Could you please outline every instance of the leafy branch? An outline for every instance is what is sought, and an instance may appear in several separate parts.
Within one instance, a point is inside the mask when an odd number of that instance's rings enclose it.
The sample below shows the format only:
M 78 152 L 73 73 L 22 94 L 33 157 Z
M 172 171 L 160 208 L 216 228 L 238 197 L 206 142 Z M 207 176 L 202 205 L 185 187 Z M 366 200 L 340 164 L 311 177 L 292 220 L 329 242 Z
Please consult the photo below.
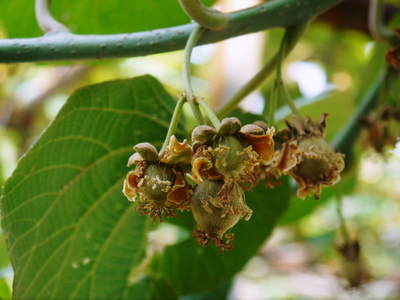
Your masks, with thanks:
M 111 58 L 140 56 L 183 49 L 188 38 L 196 24 L 185 25 L 149 31 L 126 34 L 100 35 L 80 35 L 64 32 L 52 33 L 38 38 L 6 39 L 0 40 L 0 63 L 66 60 Z M 341 0 L 302 1 L 298 0 L 278 0 L 271 2 L 267 2 L 251 8 L 227 14 L 229 22 L 225 29 L 218 31 L 210 31 L 206 30 L 199 41 L 199 45 L 216 42 L 233 37 L 263 30 L 276 27 L 287 27 L 302 23 L 320 14 L 334 5 L 339 4 Z

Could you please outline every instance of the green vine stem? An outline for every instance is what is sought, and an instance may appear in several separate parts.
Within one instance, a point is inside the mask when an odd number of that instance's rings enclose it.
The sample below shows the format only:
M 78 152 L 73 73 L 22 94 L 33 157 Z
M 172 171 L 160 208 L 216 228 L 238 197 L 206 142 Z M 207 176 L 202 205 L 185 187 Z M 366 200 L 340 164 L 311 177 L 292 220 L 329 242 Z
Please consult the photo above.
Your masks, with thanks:
M 350 235 L 347 228 L 345 219 L 343 213 L 342 199 L 341 196 L 337 196 L 336 198 L 335 196 L 336 204 L 336 210 L 339 221 L 339 227 L 344 243 L 346 243 L 350 242 Z
M 165 140 L 161 149 L 160 153 L 164 152 L 168 145 L 170 140 L 171 136 L 175 134 L 177 128 L 179 123 L 181 113 L 184 105 L 186 101 L 186 97 L 181 97 L 178 101 L 175 107 L 173 114 L 167 133 Z
M 213 110 L 203 99 L 199 98 L 198 97 L 197 101 L 203 110 L 207 117 L 215 128 L 218 128 L 220 124 L 220 120 L 219 119 Z
M 390 44 L 398 44 L 400 41 L 399 37 L 397 37 L 395 33 L 389 30 L 382 24 L 383 16 L 384 0 L 370 0 L 369 13 L 369 27 L 371 34 L 376 41 L 383 42 L 387 42 Z
M 300 116 L 299 111 L 295 105 L 284 84 L 282 77 L 282 64 L 287 52 L 288 39 L 288 35 L 286 33 L 283 38 L 281 43 L 280 48 L 276 56 L 277 57 L 276 66 L 276 78 L 275 78 L 271 93 L 271 96 L 269 100 L 268 115 L 268 121 L 272 126 L 274 122 L 274 117 L 276 108 L 276 104 L 277 100 L 283 98 L 288 105 L 293 114 Z
M 188 39 L 184 52 L 183 67 L 182 77 L 185 91 L 185 96 L 192 110 L 194 116 L 196 120 L 199 124 L 204 124 L 204 121 L 201 112 L 197 103 L 196 102 L 196 98 L 194 95 L 191 80 L 191 56 L 194 45 L 195 46 L 199 39 L 203 30 L 199 25 L 196 25 Z
M 276 81 L 275 81 L 271 90 L 269 99 L 268 103 L 267 116 L 267 120 L 270 126 L 273 126 L 275 122 L 275 113 L 278 95 L 277 94 L 277 90 Z
M 124 34 L 98 35 L 80 35 L 68 33 L 62 33 L 34 38 L 10 39 L 0 39 L 0 63 L 6 63 L 67 60 L 115 58 L 120 57 L 134 57 L 183 49 L 186 42 L 195 25 L 194 23 L 185 25 L 143 32 Z M 296 0 L 279 0 L 275 1 L 268 1 L 257 6 L 227 14 L 229 18 L 229 22 L 226 28 L 220 31 L 205 31 L 198 44 L 214 43 L 226 39 L 271 28 L 292 26 L 306 21 L 318 15 L 342 1 L 338 0 L 301 1 Z
M 183 9 L 190 18 L 196 22 L 202 27 L 211 30 L 221 30 L 227 27 L 229 20 L 228 15 L 211 8 L 209 8 L 203 5 L 200 0 L 178 0 Z
M 261 84 L 272 72 L 276 67 L 281 55 L 284 56 L 280 59 L 282 59 L 287 56 L 294 47 L 300 38 L 302 34 L 306 29 L 307 23 L 303 23 L 298 25 L 287 28 L 285 34 L 284 39 L 287 39 L 287 44 L 284 53 L 281 54 L 280 51 L 251 79 L 224 105 L 221 108 L 218 112 L 218 117 L 223 117 L 229 114 L 233 110 L 234 110 L 241 101 L 252 92 L 261 85 Z
M 36 0 L 35 3 L 35 13 L 38 24 L 42 31 L 46 33 L 49 32 L 69 32 L 68 28 L 53 18 L 49 10 L 50 0 Z
M 218 118 L 213 111 L 204 100 L 198 98 L 194 95 L 192 86 L 191 81 L 191 56 L 193 48 L 196 44 L 204 30 L 198 24 L 194 29 L 188 40 L 187 44 L 185 48 L 183 64 L 183 73 L 182 71 L 185 94 L 186 98 L 190 105 L 194 115 L 199 124 L 204 124 L 203 117 L 199 108 L 199 104 L 201 106 L 204 112 L 213 125 L 217 128 L 220 122 Z

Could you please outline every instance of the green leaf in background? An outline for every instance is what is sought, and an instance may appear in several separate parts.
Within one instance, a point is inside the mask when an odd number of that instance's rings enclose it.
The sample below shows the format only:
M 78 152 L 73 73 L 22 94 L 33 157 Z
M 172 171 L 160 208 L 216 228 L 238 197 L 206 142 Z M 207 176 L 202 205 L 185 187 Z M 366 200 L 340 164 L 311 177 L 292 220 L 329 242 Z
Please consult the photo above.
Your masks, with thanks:
M 2 300 L 6 300 L 11 299 L 11 292 L 9 287 L 6 281 L 2 278 L 0 280 L 0 299 Z
M 246 193 L 246 199 L 247 203 L 253 211 L 253 217 L 248 221 L 241 221 L 236 225 L 232 231 L 235 235 L 233 250 L 222 254 L 219 249 L 212 245 L 206 248 L 199 247 L 192 238 L 186 241 L 167 248 L 154 267 L 158 272 L 158 274 L 170 282 L 171 286 L 174 286 L 179 295 L 186 295 L 214 289 L 224 283 L 228 283 L 237 272 L 241 270 L 249 259 L 255 255 L 260 247 L 270 235 L 274 227 L 287 208 L 289 203 L 290 190 L 286 179 L 283 184 L 272 190 L 268 190 L 261 184 L 251 192 Z M 192 217 L 182 216 L 182 220 L 178 220 L 181 225 L 187 223 L 186 228 L 191 231 L 195 226 Z
M 319 207 L 335 197 L 351 193 L 356 185 L 356 177 L 352 174 L 347 174 L 334 187 L 327 187 L 323 188 L 320 199 L 316 201 L 313 197 L 309 197 L 304 200 L 300 199 L 296 197 L 295 193 L 292 194 L 289 208 L 281 219 L 279 224 L 283 225 L 293 223 L 298 221 L 304 217 L 309 215 L 315 211 Z
M 106 34 L 132 32 L 147 30 L 166 27 L 188 23 L 189 19 L 182 10 L 177 0 L 152 0 L 138 1 L 116 0 L 81 0 L 77 1 L 63 0 L 52 1 L 51 9 L 57 19 L 65 24 L 73 33 L 88 34 Z M 29 37 L 38 36 L 42 34 L 35 20 L 34 9 L 34 1 L 30 0 L 4 0 L 0 2 L 0 9 L 2 13 L 0 17 L 0 24 L 3 23 L 6 33 L 10 38 L 21 37 Z M 209 5 L 215 1 L 207 0 L 202 2 Z
M 146 218 L 135 213 L 121 192 L 123 179 L 127 171 L 126 164 L 128 158 L 132 153 L 132 145 L 146 141 L 161 146 L 174 106 L 174 101 L 153 77 L 145 76 L 133 79 L 112 81 L 83 88 L 71 96 L 56 118 L 34 146 L 22 159 L 13 175 L 6 183 L 1 201 L 2 225 L 9 245 L 11 261 L 15 272 L 14 285 L 14 299 L 146 299 L 147 288 L 139 288 L 130 285 L 129 274 L 143 261 L 146 244 Z

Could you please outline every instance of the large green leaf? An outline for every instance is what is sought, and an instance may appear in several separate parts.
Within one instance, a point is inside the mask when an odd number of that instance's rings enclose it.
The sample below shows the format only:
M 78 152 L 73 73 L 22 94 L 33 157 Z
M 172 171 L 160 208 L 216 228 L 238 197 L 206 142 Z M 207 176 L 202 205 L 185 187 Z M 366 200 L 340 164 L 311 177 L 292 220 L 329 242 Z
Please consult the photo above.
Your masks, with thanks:
M 245 194 L 248 205 L 253 209 L 253 215 L 250 221 L 241 221 L 236 225 L 232 231 L 235 235 L 234 246 L 233 250 L 222 254 L 217 248 L 212 245 L 206 248 L 202 248 L 191 239 L 167 248 L 159 261 L 155 265 L 155 269 L 168 280 L 175 288 L 180 295 L 188 294 L 211 290 L 217 288 L 220 284 L 228 283 L 237 272 L 241 270 L 248 260 L 255 255 L 260 247 L 271 233 L 275 225 L 287 208 L 289 203 L 290 190 L 286 180 L 283 184 L 272 190 L 268 190 L 261 184 L 251 192 Z M 190 216 L 182 216 L 178 223 L 191 231 L 195 226 L 193 220 Z
M 52 10 L 56 18 L 68 26 L 75 33 L 98 34 L 133 32 L 177 25 L 190 22 L 180 7 L 177 0 L 149 0 L 139 1 L 117 0 L 103 0 L 99 1 L 91 0 L 81 0 L 77 1 L 63 0 L 53 1 Z M 34 11 L 34 5 L 35 1 L 29 0 L 4 0 L 0 2 L 0 9 L 2 13 L 0 17 L 0 23 L 4 23 L 5 29 L 9 37 L 28 37 L 42 35 L 35 20 Z M 211 4 L 214 0 L 206 0 L 204 4 Z
M 174 102 L 157 81 L 148 76 L 127 80 L 118 80 L 83 88 L 71 96 L 55 120 L 21 161 L 13 175 L 6 183 L 1 201 L 2 223 L 8 242 L 12 264 L 15 272 L 14 289 L 14 299 L 100 299 L 144 299 L 148 289 L 129 286 L 129 274 L 142 262 L 146 245 L 146 218 L 135 213 L 121 192 L 123 178 L 127 171 L 126 163 L 135 143 L 146 141 L 161 146 L 173 108 Z

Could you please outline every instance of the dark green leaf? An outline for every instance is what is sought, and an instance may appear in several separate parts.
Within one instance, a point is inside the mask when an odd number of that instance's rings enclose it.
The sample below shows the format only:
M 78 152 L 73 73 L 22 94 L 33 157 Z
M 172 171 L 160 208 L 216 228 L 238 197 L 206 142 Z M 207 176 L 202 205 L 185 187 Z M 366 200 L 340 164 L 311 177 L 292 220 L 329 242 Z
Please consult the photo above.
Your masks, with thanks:
M 114 0 L 104 0 L 100 1 L 86 0 L 73 1 L 65 0 L 53 1 L 52 10 L 57 20 L 62 22 L 75 33 L 98 34 L 105 34 L 133 32 L 172 26 L 181 24 L 188 23 L 189 19 L 184 13 L 176 0 L 154 0 L 136 1 Z M 5 29 L 9 37 L 28 37 L 42 35 L 35 20 L 34 11 L 34 5 L 35 1 L 29 0 L 13 0 L 11 1 L 0 1 L 0 8 L 2 12 L 0 18 L 0 23 L 4 23 Z M 204 4 L 211 4 L 213 0 L 206 0 Z
M 155 266 L 159 274 L 163 275 L 165 279 L 170 281 L 180 295 L 191 294 L 214 289 L 220 285 L 228 282 L 237 272 L 241 270 L 248 260 L 256 254 L 259 248 L 265 241 L 271 233 L 278 220 L 286 210 L 288 206 L 290 190 L 286 181 L 282 185 L 273 190 L 266 190 L 262 183 L 251 192 L 246 194 L 246 199 L 248 204 L 253 210 L 253 215 L 250 221 L 241 221 L 234 227 L 233 231 L 235 235 L 234 246 L 233 250 L 222 254 L 217 248 L 212 245 L 206 248 L 201 247 L 192 239 L 167 248 L 164 253 Z M 189 230 L 194 229 L 193 219 L 189 216 L 182 216 L 180 222 L 181 225 L 186 223 Z
M 146 243 L 146 218 L 135 213 L 121 192 L 123 178 L 127 171 L 126 164 L 128 157 L 133 153 L 132 145 L 145 141 L 161 146 L 173 110 L 174 102 L 157 81 L 149 76 L 134 79 L 112 81 L 84 88 L 72 95 L 55 120 L 21 161 L 13 175 L 6 183 L 2 200 L 3 227 L 9 244 L 11 260 L 15 272 L 14 295 L 16 299 L 124 299 L 131 298 L 131 290 L 136 289 L 135 299 L 144 299 L 147 291 L 130 286 L 129 275 L 143 260 Z

